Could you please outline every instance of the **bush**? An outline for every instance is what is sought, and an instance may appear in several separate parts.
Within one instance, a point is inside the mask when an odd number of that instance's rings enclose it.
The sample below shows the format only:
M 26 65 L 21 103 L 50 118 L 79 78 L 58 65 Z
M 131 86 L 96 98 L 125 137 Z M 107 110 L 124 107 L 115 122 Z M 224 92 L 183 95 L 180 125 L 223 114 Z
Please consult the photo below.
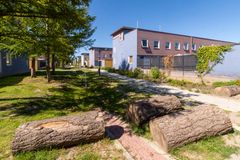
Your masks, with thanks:
M 172 79 L 168 79 L 168 81 L 167 81 L 170 85 L 175 86 L 183 86 L 181 87 L 188 85 L 194 85 L 194 83 L 189 81 L 183 80 Z
M 116 69 L 114 68 L 108 67 L 103 68 L 108 72 L 112 73 L 116 73 Z
M 133 72 L 134 76 L 134 78 L 143 78 L 144 76 L 144 72 L 139 68 L 135 68 Z
M 160 76 L 160 72 L 158 68 L 157 67 L 153 67 L 152 69 L 151 67 L 150 73 L 152 78 L 154 79 L 158 79 Z

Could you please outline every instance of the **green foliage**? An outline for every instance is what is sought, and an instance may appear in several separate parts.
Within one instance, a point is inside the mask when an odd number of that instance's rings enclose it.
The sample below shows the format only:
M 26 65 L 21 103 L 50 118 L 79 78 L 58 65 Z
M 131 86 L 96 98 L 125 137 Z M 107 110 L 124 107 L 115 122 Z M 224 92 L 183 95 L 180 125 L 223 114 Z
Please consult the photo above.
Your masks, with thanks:
M 175 86 L 181 86 L 182 87 L 187 85 L 188 84 L 194 84 L 192 82 L 184 80 L 168 79 L 168 81 L 167 81 L 170 85 Z
M 212 84 L 214 88 L 215 87 L 229 86 L 236 85 L 240 86 L 240 80 L 236 80 L 232 81 L 228 81 L 226 82 L 218 81 L 220 82 L 215 82 Z
M 204 83 L 203 78 L 206 74 L 210 73 L 217 64 L 222 63 L 222 62 L 224 59 L 224 55 L 227 51 L 231 50 L 231 47 L 229 46 L 206 46 L 199 48 L 199 49 L 197 53 L 197 57 L 198 61 L 196 69 L 197 69 L 198 74 L 202 81 L 202 83 Z
M 135 68 L 133 72 L 134 73 L 134 77 L 137 78 L 143 78 L 144 77 L 144 73 L 143 70 L 142 70 L 139 68 Z
M 108 67 L 104 67 L 106 68 L 102 68 L 105 69 L 107 72 L 114 73 L 116 72 L 116 69 L 114 68 Z
M 49 76 L 50 55 L 54 54 L 57 59 L 63 61 L 69 61 L 73 55 L 76 48 L 92 45 L 93 41 L 90 37 L 95 30 L 91 28 L 93 20 L 96 19 L 88 14 L 88 9 L 90 0 L 59 0 L 53 3 L 50 1 L 40 0 L 36 1 L 30 0 L 15 1 L 3 0 L 0 4 L 0 31 L 1 29 L 0 38 L 0 50 L 6 50 L 14 54 L 18 54 L 27 53 L 31 57 L 42 55 L 45 55 L 48 63 L 46 68 Z
M 160 73 L 159 68 L 155 67 L 152 67 L 150 71 L 151 77 L 154 79 L 158 79 L 160 77 Z

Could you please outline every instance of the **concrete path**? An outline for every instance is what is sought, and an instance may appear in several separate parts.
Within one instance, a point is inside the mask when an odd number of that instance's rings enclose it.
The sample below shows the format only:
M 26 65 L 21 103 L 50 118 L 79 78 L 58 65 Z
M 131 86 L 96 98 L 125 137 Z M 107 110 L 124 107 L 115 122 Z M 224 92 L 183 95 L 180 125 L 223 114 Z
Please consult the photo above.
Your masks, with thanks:
M 166 93 L 175 95 L 184 99 L 190 99 L 196 101 L 200 103 L 205 103 L 217 105 L 219 107 L 225 110 L 233 112 L 240 112 L 240 102 L 238 101 L 222 97 L 219 97 L 211 95 L 198 93 L 191 92 L 187 90 L 183 90 L 178 88 L 166 85 L 159 84 L 148 82 L 144 80 L 135 79 L 124 76 L 118 74 L 105 72 L 102 72 L 102 74 L 113 78 L 118 79 L 125 81 L 132 86 L 144 90 L 148 92 L 155 93 Z

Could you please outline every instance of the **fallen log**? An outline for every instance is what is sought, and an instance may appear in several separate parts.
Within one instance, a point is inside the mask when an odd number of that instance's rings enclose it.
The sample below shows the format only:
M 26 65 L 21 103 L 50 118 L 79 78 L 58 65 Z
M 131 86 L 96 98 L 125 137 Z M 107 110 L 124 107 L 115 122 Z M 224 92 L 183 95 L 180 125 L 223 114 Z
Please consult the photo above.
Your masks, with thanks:
M 133 103 L 129 105 L 128 112 L 127 114 L 129 119 L 134 123 L 138 125 L 140 125 L 148 121 L 152 118 L 159 116 L 165 115 L 170 113 L 175 112 L 182 109 L 180 100 L 175 96 L 162 96 L 158 95 L 150 98 L 147 100 L 141 100 Z
M 227 96 L 229 97 L 234 96 L 240 94 L 240 86 L 233 85 L 235 86 L 230 86 L 218 87 L 214 89 L 214 93 L 217 95 L 223 96 Z
M 207 137 L 225 134 L 233 131 L 232 125 L 230 120 L 224 111 L 214 106 L 206 105 L 202 105 L 190 110 L 186 110 L 180 111 L 176 113 L 172 113 L 168 115 L 160 117 L 150 121 L 150 131 L 153 138 L 166 152 L 172 149 L 183 145 L 192 142 L 194 142 L 203 138 L 207 138 Z
M 91 111 L 75 116 L 67 116 L 37 121 L 30 122 L 22 125 L 17 128 L 16 132 L 15 137 L 12 144 L 12 150 L 13 154 L 22 151 L 29 151 L 46 148 L 53 147 L 67 147 L 79 144 L 86 143 L 98 140 L 103 138 L 105 133 L 105 127 L 103 119 L 99 111 Z

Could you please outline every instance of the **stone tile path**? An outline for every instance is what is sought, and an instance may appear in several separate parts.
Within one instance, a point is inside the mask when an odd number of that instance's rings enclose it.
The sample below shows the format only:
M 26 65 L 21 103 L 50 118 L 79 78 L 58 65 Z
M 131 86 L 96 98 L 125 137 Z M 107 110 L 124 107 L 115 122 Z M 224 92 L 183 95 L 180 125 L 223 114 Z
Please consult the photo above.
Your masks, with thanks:
M 127 123 L 125 122 L 120 118 L 116 116 L 111 115 L 107 113 L 104 113 L 107 118 L 105 118 L 106 122 L 106 131 L 108 136 L 112 139 L 117 139 L 121 144 L 127 151 L 131 156 L 132 157 L 127 159 L 144 160 L 168 160 L 173 159 L 168 154 L 163 152 L 164 151 L 160 152 L 158 151 L 162 149 L 155 149 L 155 148 L 151 146 L 152 145 L 143 139 L 143 138 L 136 135 L 131 132 Z

